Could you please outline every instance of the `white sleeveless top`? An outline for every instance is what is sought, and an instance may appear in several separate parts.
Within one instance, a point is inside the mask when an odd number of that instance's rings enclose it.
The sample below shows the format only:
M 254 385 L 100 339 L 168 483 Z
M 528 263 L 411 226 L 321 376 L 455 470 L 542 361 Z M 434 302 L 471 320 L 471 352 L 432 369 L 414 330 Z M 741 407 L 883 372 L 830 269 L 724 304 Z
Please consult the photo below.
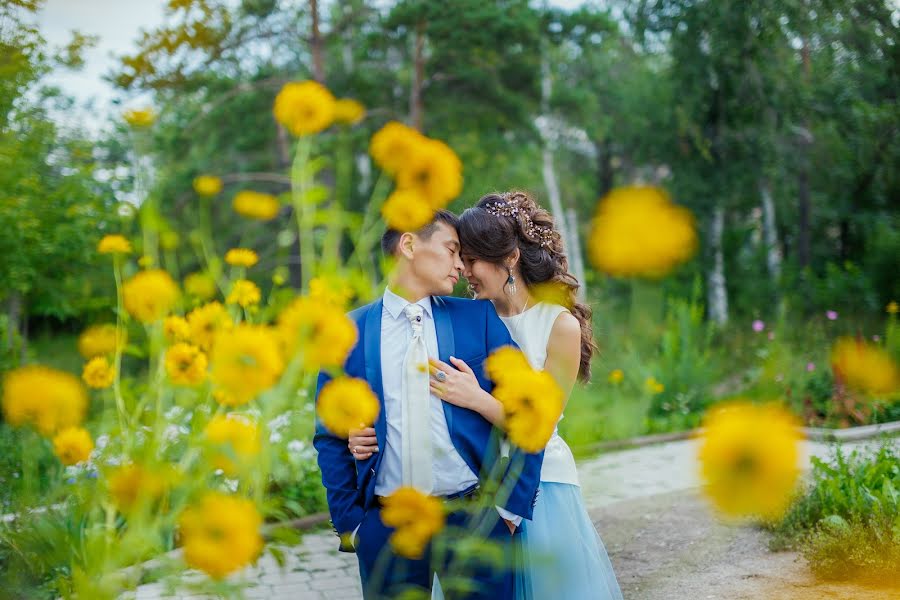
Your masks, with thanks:
M 507 327 L 512 337 L 522 350 L 532 367 L 538 370 L 543 370 L 546 358 L 548 344 L 552 328 L 558 316 L 569 310 L 559 305 L 540 302 L 517 316 L 500 317 Z M 571 450 L 555 429 L 546 447 L 541 474 L 541 481 L 579 485 L 575 461 Z

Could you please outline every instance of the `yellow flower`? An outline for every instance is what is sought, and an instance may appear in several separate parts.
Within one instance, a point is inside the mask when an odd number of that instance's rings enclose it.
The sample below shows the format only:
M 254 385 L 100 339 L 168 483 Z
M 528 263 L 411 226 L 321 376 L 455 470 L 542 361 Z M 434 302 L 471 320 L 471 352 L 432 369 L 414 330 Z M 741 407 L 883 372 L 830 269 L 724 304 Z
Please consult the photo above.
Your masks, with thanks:
M 335 106 L 335 99 L 329 90 L 318 82 L 312 81 L 290 82 L 284 86 L 275 99 L 273 112 L 276 120 L 295 136 L 300 136 L 318 133 L 329 127 L 334 120 Z
M 103 236 L 98 244 L 97 249 L 98 253 L 103 254 L 111 254 L 115 253 L 128 254 L 132 253 L 132 248 L 131 244 L 124 236 L 117 234 Z
M 147 269 L 153 266 L 155 262 L 153 258 L 148 255 L 143 255 L 138 260 L 138 265 L 142 268 Z
M 645 387 L 647 391 L 653 394 L 658 394 L 662 393 L 665 389 L 664 385 L 651 376 L 645 380 Z
M 653 187 L 625 187 L 614 189 L 600 201 L 593 222 L 588 246 L 591 260 L 599 270 L 616 277 L 641 277 L 658 278 L 666 275 L 675 267 L 691 258 L 696 250 L 698 242 L 693 215 L 688 210 L 671 202 L 668 195 L 661 189 Z
M 261 299 L 261 293 L 259 288 L 251 281 L 244 279 L 240 279 L 234 282 L 232 289 L 226 300 L 226 304 L 237 304 L 244 308 L 246 308 L 257 305 Z
M 222 331 L 229 330 L 234 326 L 230 316 L 225 308 L 221 303 L 214 301 L 199 307 L 188 313 L 186 319 L 190 329 L 190 339 L 203 350 L 207 352 L 212 348 L 217 334 Z
M 391 175 L 395 175 L 401 167 L 405 166 L 412 157 L 427 139 L 420 132 L 397 121 L 390 121 L 373 135 L 370 142 L 369 153 L 382 170 Z
M 167 342 L 171 344 L 178 342 L 189 341 L 191 333 L 190 327 L 186 319 L 177 315 L 168 316 L 164 321 L 163 328 Z
M 145 323 L 151 323 L 164 317 L 169 313 L 177 301 L 179 296 L 178 286 L 167 272 L 160 270 L 146 270 L 138 273 L 123 285 L 123 296 L 125 308 L 133 317 Z
M 866 341 L 844 336 L 836 341 L 831 354 L 831 364 L 836 379 L 849 387 L 873 396 L 889 396 L 900 390 L 900 371 L 891 356 L 883 349 Z
M 83 370 L 82 378 L 88 386 L 97 389 L 107 388 L 113 384 L 115 376 L 115 370 L 110 364 L 105 356 L 96 356 L 86 363 Z
M 245 401 L 240 400 L 233 395 L 223 390 L 213 390 L 213 398 L 218 404 L 229 407 L 234 407 L 239 406 L 245 403 Z
M 321 276 L 311 279 L 309 285 L 310 287 L 309 298 L 315 302 L 329 305 L 344 309 L 354 294 L 353 290 L 346 280 L 334 277 L 326 277 Z
M 222 469 L 226 475 L 233 476 L 238 472 L 239 466 L 247 464 L 249 459 L 257 455 L 260 451 L 260 442 L 257 425 L 241 415 L 233 414 L 214 416 L 204 430 L 205 435 L 209 442 L 217 446 L 231 446 L 228 450 L 216 454 L 213 458 L 213 464 L 215 468 Z M 231 457 L 236 457 L 239 463 L 235 464 Z
M 198 195 L 206 197 L 211 197 L 220 193 L 223 188 L 223 182 L 219 177 L 210 175 L 201 175 L 193 179 L 193 188 Z
M 886 307 L 886 312 L 892 315 L 894 315 L 900 312 L 900 305 L 895 301 L 890 301 Z
M 444 508 L 440 500 L 435 497 L 424 494 L 412 487 L 401 487 L 385 499 L 381 515 L 382 521 L 386 526 L 396 528 L 388 540 L 397 553 L 408 558 L 415 559 L 421 558 L 430 540 L 444 528 L 445 522 Z
M 263 521 L 253 503 L 249 500 L 216 492 L 207 492 L 198 503 L 185 509 L 179 519 L 179 526 L 186 563 L 191 567 L 201 570 L 216 579 L 220 579 L 254 561 L 262 551 L 263 541 L 259 531 Z
M 236 266 L 251 267 L 257 263 L 259 259 L 257 253 L 253 250 L 242 248 L 229 249 L 225 256 L 225 260 L 229 265 Z
M 87 407 L 88 399 L 86 391 L 78 379 L 71 374 L 37 365 L 30 365 L 10 371 L 4 377 L 2 405 L 5 421 L 14 426 L 32 424 L 43 436 L 49 436 L 64 428 L 79 426 L 83 420 Z
M 152 108 L 147 108 L 145 109 L 134 109 L 128 110 L 123 113 L 123 117 L 128 124 L 134 128 L 138 129 L 151 127 L 154 123 L 156 119 L 156 115 Z
M 381 215 L 390 229 L 403 232 L 415 232 L 431 222 L 435 214 L 435 210 L 424 197 L 416 191 L 410 190 L 397 190 L 391 194 L 381 208 Z
M 206 355 L 198 347 L 185 343 L 176 343 L 167 349 L 165 364 L 167 373 L 171 381 L 176 385 L 191 386 L 201 384 L 206 379 L 207 359 Z
M 207 273 L 202 273 L 199 272 L 188 275 L 184 280 L 185 291 L 190 295 L 202 301 L 211 300 L 216 294 L 217 290 L 215 280 Z
M 717 509 L 729 516 L 754 516 L 769 520 L 779 519 L 790 503 L 800 472 L 798 464 L 800 433 L 799 424 L 791 414 L 778 405 L 755 405 L 742 401 L 734 401 L 712 408 L 705 416 L 698 455 L 705 492 Z
M 240 215 L 246 218 L 265 221 L 270 220 L 278 215 L 280 208 L 280 203 L 274 195 L 246 190 L 240 192 L 234 197 L 233 204 L 233 209 Z
M 165 250 L 173 250 L 177 248 L 180 242 L 179 234 L 174 231 L 168 230 L 161 233 L 160 238 L 160 245 Z
M 608 376 L 608 382 L 614 385 L 620 384 L 624 379 L 624 372 L 620 369 L 615 369 L 610 372 Z
M 366 381 L 361 379 L 346 377 L 338 377 L 325 384 L 320 393 L 317 404 L 317 413 L 323 424 L 328 430 L 340 437 L 347 438 L 350 431 L 371 425 L 375 422 L 380 410 L 379 402 Z
M 151 504 L 160 498 L 165 492 L 169 483 L 166 477 L 161 473 L 138 464 L 130 463 L 113 469 L 108 476 L 108 487 L 114 503 L 121 512 L 129 512 L 144 505 Z
M 550 374 L 544 371 L 536 371 L 530 368 L 517 370 L 513 376 L 503 375 L 493 391 L 493 395 L 503 406 L 505 417 L 505 428 L 511 442 L 526 452 L 533 453 L 538 452 L 544 448 L 552 435 L 563 409 L 563 392 Z
M 334 121 L 349 125 L 354 125 L 360 122 L 365 116 L 366 110 L 363 104 L 354 99 L 344 98 L 336 101 L 334 108 Z
M 340 307 L 322 302 L 312 297 L 301 297 L 296 299 L 284 309 L 278 317 L 277 330 L 284 349 L 285 356 L 292 356 L 298 352 L 302 352 L 304 367 L 309 370 L 316 370 L 323 367 L 341 367 L 357 341 L 358 337 L 356 326 Z
M 442 208 L 461 193 L 463 179 L 462 174 L 462 164 L 454 151 L 444 143 L 438 140 L 428 139 L 418 145 L 412 155 L 397 171 L 397 184 L 400 189 L 414 191 L 424 197 L 434 209 Z
M 60 431 L 53 439 L 54 452 L 64 465 L 73 465 L 88 460 L 93 449 L 94 445 L 90 435 L 85 429 L 78 427 L 71 427 Z
M 519 350 L 511 346 L 504 346 L 492 352 L 485 362 L 485 369 L 489 378 L 496 383 L 499 383 L 505 379 L 511 377 L 515 378 L 522 371 L 530 371 L 532 368 L 524 354 Z
M 119 331 L 117 337 L 117 327 L 113 324 L 102 324 L 91 326 L 84 330 L 79 337 L 77 344 L 79 352 L 86 360 L 101 355 L 107 355 L 115 353 L 117 346 L 124 347 L 127 341 L 127 332 L 124 328 Z
M 267 327 L 242 324 L 227 332 L 221 332 L 217 335 L 211 357 L 211 377 L 215 385 L 233 398 L 234 404 L 242 404 L 248 402 L 277 382 L 284 368 L 284 362 L 278 348 L 278 339 L 273 330 Z

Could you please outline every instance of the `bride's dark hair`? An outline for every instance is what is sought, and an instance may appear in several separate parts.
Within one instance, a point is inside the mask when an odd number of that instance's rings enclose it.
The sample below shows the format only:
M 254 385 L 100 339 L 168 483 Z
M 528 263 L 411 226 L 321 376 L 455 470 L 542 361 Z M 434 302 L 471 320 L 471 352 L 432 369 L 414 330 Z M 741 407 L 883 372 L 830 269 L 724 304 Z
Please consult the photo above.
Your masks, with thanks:
M 539 206 L 528 193 L 520 191 L 485 194 L 475 206 L 465 210 L 459 218 L 458 231 L 463 255 L 504 267 L 505 261 L 518 247 L 520 255 L 518 263 L 522 278 L 528 287 L 547 286 L 556 301 L 565 306 L 579 321 L 581 328 L 581 355 L 578 378 L 585 383 L 590 379 L 590 360 L 596 348 L 593 338 L 590 307 L 576 301 L 576 292 L 580 286 L 579 282 L 568 270 L 568 262 L 560 235 L 549 212 Z

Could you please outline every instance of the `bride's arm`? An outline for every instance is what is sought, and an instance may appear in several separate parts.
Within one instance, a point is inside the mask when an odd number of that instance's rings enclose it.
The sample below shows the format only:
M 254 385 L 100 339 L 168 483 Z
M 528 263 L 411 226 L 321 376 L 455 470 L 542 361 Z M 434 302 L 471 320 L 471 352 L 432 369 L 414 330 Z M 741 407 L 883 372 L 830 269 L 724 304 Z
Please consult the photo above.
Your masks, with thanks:
M 565 395 L 564 407 L 567 402 L 577 379 L 581 360 L 581 329 L 580 324 L 576 317 L 568 312 L 562 312 L 555 321 L 550 334 L 547 346 L 547 354 L 544 366 L 544 370 L 550 373 L 556 380 Z
M 497 427 L 501 427 L 504 423 L 504 413 L 501 403 L 490 394 L 481 388 L 472 369 L 463 361 L 454 357 L 450 357 L 451 366 L 437 359 L 430 359 L 431 389 L 432 393 L 448 403 L 477 412 L 483 417 Z M 446 378 L 444 382 L 437 381 L 435 377 L 438 371 L 444 371 Z

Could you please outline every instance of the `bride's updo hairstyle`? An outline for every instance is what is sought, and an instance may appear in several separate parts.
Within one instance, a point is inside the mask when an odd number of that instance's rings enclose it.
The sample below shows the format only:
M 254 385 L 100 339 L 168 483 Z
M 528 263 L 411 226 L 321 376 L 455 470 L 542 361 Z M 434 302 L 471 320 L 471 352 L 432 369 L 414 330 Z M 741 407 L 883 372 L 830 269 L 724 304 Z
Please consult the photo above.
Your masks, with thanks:
M 520 254 L 518 265 L 522 280 L 539 299 L 546 299 L 565 306 L 578 320 L 581 326 L 581 356 L 578 379 L 586 383 L 590 378 L 590 361 L 596 347 L 593 341 L 591 318 L 592 312 L 587 305 L 576 302 L 576 292 L 580 285 L 576 278 L 568 271 L 568 262 L 560 235 L 549 212 L 539 206 L 528 193 L 520 191 L 485 194 L 475 206 L 465 210 L 459 218 L 458 232 L 464 255 L 506 268 L 506 260 L 518 247 Z

